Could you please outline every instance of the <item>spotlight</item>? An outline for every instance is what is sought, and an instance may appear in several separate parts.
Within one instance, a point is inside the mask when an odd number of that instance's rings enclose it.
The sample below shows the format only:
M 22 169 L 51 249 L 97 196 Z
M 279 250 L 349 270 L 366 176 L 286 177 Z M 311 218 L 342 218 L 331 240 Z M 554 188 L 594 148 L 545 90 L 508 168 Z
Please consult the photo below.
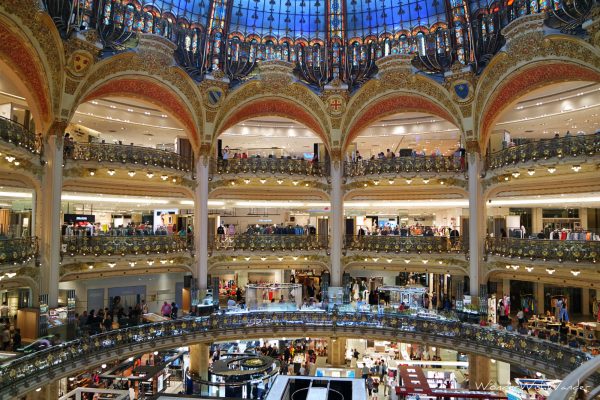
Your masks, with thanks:
M 556 172 L 556 167 L 548 167 L 547 171 L 551 174 L 554 174 L 552 173 Z
M 552 275 L 555 271 L 555 269 L 551 268 L 547 268 L 546 271 L 547 273 Z
M 377 186 L 378 184 L 379 186 L 380 181 L 379 180 L 375 180 L 374 179 L 373 184 Z
M 169 178 L 168 175 L 161 175 L 161 179 L 164 181 L 165 181 Z
M 265 179 L 261 179 L 259 180 L 261 184 L 265 184 L 267 180 Z
M 129 171 L 128 174 L 130 177 L 134 177 L 136 174 L 136 172 L 134 171 Z
M 276 183 L 280 185 L 285 181 L 283 179 L 277 179 Z
M 406 183 L 410 185 L 411 184 L 413 180 L 411 178 L 407 178 L 406 181 Z
M 572 168 L 573 171 L 575 172 L 579 172 L 581 170 L 581 166 L 579 165 L 574 165 Z
M 570 271 L 573 276 L 577 276 L 582 272 L 579 270 L 572 270 Z
M 536 172 L 535 169 L 531 168 L 529 169 L 528 169 L 527 173 L 529 174 L 527 175 L 533 176 L 535 173 Z
M 388 183 L 391 185 L 392 185 L 396 182 L 392 179 L 391 179 L 387 181 L 389 182 Z
M 244 178 L 244 183 L 247 184 L 248 184 L 252 181 L 251 180 L 246 178 L 245 180 Z
M 111 176 L 114 176 L 116 172 L 114 169 L 110 169 L 106 172 Z
M 424 184 L 428 184 L 430 181 L 430 179 L 428 178 L 424 178 L 423 181 Z
M 516 171 L 518 172 L 513 172 L 512 175 L 514 178 L 518 178 L 520 176 L 520 172 Z
M 96 172 L 96 170 L 90 169 L 89 171 L 89 175 L 92 176 L 94 176 Z
M 153 178 L 154 174 L 151 172 L 147 172 L 146 176 L 150 179 Z

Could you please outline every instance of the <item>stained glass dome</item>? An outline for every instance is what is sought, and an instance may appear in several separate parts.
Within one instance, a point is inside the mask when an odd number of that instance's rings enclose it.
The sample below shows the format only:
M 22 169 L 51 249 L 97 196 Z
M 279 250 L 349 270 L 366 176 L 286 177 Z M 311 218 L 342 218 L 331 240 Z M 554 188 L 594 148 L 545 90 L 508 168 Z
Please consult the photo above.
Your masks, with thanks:
M 164 0 L 148 1 L 126 0 L 79 0 L 75 9 L 71 0 L 45 0 L 56 23 L 68 27 L 61 32 L 66 36 L 74 19 L 84 29 L 97 28 L 104 43 L 103 55 L 135 48 L 139 34 L 152 34 L 166 37 L 177 45 L 176 60 L 194 79 L 201 79 L 211 73 L 225 74 L 233 84 L 248 78 L 257 63 L 274 60 L 292 63 L 301 80 L 318 89 L 333 82 L 344 83 L 351 91 L 377 73 L 376 60 L 395 54 L 411 55 L 414 67 L 439 79 L 456 64 L 461 68 L 468 66 L 479 72 L 503 44 L 501 29 L 514 19 L 532 13 L 560 13 L 559 0 L 506 0 L 486 2 L 482 0 Z

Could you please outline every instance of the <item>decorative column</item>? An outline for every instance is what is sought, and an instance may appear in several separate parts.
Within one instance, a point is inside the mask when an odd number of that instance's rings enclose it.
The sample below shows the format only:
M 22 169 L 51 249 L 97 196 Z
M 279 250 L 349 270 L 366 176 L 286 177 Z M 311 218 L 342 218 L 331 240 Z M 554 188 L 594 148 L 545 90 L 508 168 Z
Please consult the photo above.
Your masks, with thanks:
M 341 160 L 341 149 L 332 149 L 330 170 L 331 178 L 331 218 L 330 222 L 331 226 L 331 242 L 330 246 L 331 252 L 331 274 L 330 287 L 341 287 L 342 267 L 342 249 L 344 236 L 343 227 L 343 164 Z
M 63 135 L 68 123 L 63 121 L 56 121 L 51 125 L 44 142 L 43 157 L 45 164 L 43 168 L 43 176 L 40 193 L 35 195 L 37 216 L 36 221 L 36 233 L 40 239 L 41 278 L 40 283 L 40 295 L 47 295 L 47 303 L 50 308 L 58 307 L 58 288 L 60 272 L 61 224 L 60 218 L 61 212 L 61 201 L 63 170 Z
M 196 161 L 196 186 L 194 194 L 194 242 L 196 258 L 195 263 L 194 275 L 197 281 L 197 288 L 201 290 L 206 290 L 208 286 L 208 213 L 209 181 L 210 149 L 210 144 L 203 144 L 200 149 L 200 153 Z
M 468 179 L 469 201 L 469 249 L 470 259 L 469 264 L 470 290 L 470 294 L 475 302 L 479 294 L 479 286 L 483 279 L 481 267 L 484 252 L 485 224 L 485 208 L 481 175 L 484 164 L 477 141 L 472 141 L 467 143 Z
M 328 362 L 332 367 L 346 367 L 346 356 L 345 358 L 347 339 L 345 338 L 328 338 L 327 356 Z
M 534 313 L 537 314 L 541 315 L 545 314 L 545 294 L 544 283 L 540 282 L 536 282 L 535 285 L 535 304 L 536 308 Z
M 209 362 L 209 357 L 210 357 L 208 344 L 200 343 L 202 344 L 195 344 L 189 346 L 190 367 L 190 374 L 195 376 L 200 379 L 206 381 L 208 380 Z M 194 390 L 194 394 L 201 392 L 203 392 L 199 394 L 206 394 L 208 390 L 208 387 L 198 388 L 198 391 Z
M 469 388 L 471 390 L 489 390 L 485 388 L 488 388 L 492 384 L 490 381 L 490 359 L 486 357 L 478 355 L 470 354 L 468 356 Z

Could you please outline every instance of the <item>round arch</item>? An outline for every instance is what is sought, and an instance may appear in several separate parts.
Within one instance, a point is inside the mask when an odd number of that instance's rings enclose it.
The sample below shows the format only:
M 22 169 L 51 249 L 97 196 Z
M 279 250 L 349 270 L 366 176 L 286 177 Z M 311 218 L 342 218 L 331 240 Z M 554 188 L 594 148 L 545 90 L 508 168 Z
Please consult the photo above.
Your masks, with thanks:
M 329 140 L 325 129 L 316 117 L 303 105 L 286 97 L 280 97 L 272 96 L 270 97 L 261 97 L 248 100 L 225 115 L 215 132 L 213 139 L 213 144 L 219 136 L 228 129 L 237 124 L 249 119 L 268 116 L 277 116 L 293 120 L 305 126 L 318 136 L 323 142 L 328 149 L 329 147 Z
M 502 82 L 489 97 L 482 110 L 479 125 L 479 139 L 484 151 L 487 145 L 487 139 L 495 123 L 503 112 L 525 95 L 534 90 L 553 84 L 572 81 L 579 81 L 600 82 L 600 71 L 591 68 L 575 62 L 560 60 L 553 61 L 542 61 L 526 64 L 509 73 Z
M 38 129 L 45 130 L 53 116 L 51 93 L 48 79 L 52 79 L 52 75 L 47 73 L 41 57 L 32 44 L 25 35 L 15 32 L 21 28 L 10 29 L 16 24 L 0 16 L 0 68 L 24 95 Z
M 357 112 L 348 125 L 347 133 L 343 141 L 342 151 L 344 151 L 360 134 L 366 128 L 376 122 L 388 116 L 405 112 L 422 112 L 437 116 L 449 122 L 458 127 L 460 127 L 459 123 L 445 107 L 430 99 L 422 95 L 417 95 L 407 92 L 397 92 L 383 95 L 371 102 Z
M 191 137 L 192 143 L 198 144 L 200 140 L 198 129 L 194 119 L 193 114 L 186 104 L 185 100 L 180 96 L 171 88 L 164 83 L 152 77 L 133 74 L 125 74 L 109 80 L 104 81 L 81 96 L 80 104 L 97 99 L 109 97 L 120 97 L 137 99 L 151 104 L 163 110 L 181 124 Z

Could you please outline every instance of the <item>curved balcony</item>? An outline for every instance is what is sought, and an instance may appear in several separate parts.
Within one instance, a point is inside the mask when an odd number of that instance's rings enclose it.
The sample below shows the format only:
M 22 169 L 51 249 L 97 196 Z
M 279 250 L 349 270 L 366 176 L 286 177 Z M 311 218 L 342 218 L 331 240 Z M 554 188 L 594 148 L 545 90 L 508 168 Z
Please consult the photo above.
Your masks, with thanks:
M 326 250 L 328 247 L 328 235 L 306 235 L 284 234 L 265 235 L 245 234 L 237 234 L 232 236 L 222 235 L 217 235 L 210 246 L 213 251 L 248 251 L 255 252 L 297 251 Z
M 181 237 L 177 235 L 149 235 L 145 236 L 63 236 L 62 241 L 62 255 L 75 256 L 85 256 L 89 255 L 98 256 L 128 255 L 155 254 L 164 254 L 187 251 L 193 249 L 193 239 L 191 236 L 185 237 Z
M 38 139 L 34 133 L 27 129 L 23 125 L 3 117 L 0 117 L 0 138 L 3 142 L 8 143 L 31 153 L 40 153 L 41 142 Z
M 461 237 L 451 238 L 440 236 L 409 236 L 387 235 L 361 235 L 357 236 L 347 236 L 345 249 L 349 250 L 371 252 L 400 253 L 415 253 L 419 254 L 424 253 L 462 253 L 467 251 L 467 247 L 463 247 Z
M 400 157 L 369 160 L 362 160 L 355 162 L 345 162 L 345 176 L 350 177 L 363 177 L 375 175 L 390 176 L 407 175 L 424 174 L 457 173 L 465 171 L 466 165 L 464 158 L 451 156 L 413 156 L 409 157 Z
M 600 254 L 600 242 L 596 241 L 560 240 L 530 239 L 496 238 L 486 238 L 486 250 L 488 254 L 497 256 L 514 258 L 546 261 L 551 260 L 561 262 L 567 261 L 574 262 L 585 262 L 596 263 Z
M 281 158 L 233 158 L 228 160 L 216 159 L 211 159 L 211 175 L 225 175 L 274 176 L 294 176 L 323 177 L 329 175 L 329 168 L 328 164 L 321 162 L 313 162 L 308 160 Z
M 96 163 L 107 163 L 122 164 L 128 166 L 146 166 L 185 172 L 190 172 L 193 167 L 193 160 L 173 152 L 145 147 L 139 146 L 99 143 L 73 143 L 71 148 L 66 144 L 64 153 L 65 159 L 70 159 L 76 161 L 92 161 Z
M 38 242 L 37 237 L 25 237 L 27 238 L 22 238 L 0 239 L 0 264 L 4 265 L 9 264 L 16 264 L 28 262 L 36 257 L 38 253 Z
M 582 158 L 599 155 L 600 153 L 600 134 L 591 135 L 570 136 L 537 141 L 513 147 L 510 147 L 488 155 L 487 160 L 487 169 L 492 170 L 510 166 L 543 160 L 559 160 L 567 158 Z
M 397 337 L 408 342 L 427 343 L 444 348 L 452 348 L 465 353 L 482 355 L 542 372 L 552 376 L 562 377 L 590 359 L 591 355 L 580 350 L 530 336 L 480 326 L 442 318 L 425 318 L 399 313 L 351 313 L 307 311 L 289 312 L 270 311 L 229 314 L 215 314 L 205 317 L 177 320 L 121 329 L 68 342 L 9 362 L 0 369 L 0 398 L 15 398 L 57 379 L 114 359 L 127 357 L 145 352 L 171 348 L 189 343 L 208 343 L 246 338 L 289 336 L 297 335 L 304 337 L 309 331 L 311 335 L 327 337 L 355 337 L 387 340 L 391 337 Z M 589 379 L 595 383 L 600 382 L 600 374 L 596 373 Z

